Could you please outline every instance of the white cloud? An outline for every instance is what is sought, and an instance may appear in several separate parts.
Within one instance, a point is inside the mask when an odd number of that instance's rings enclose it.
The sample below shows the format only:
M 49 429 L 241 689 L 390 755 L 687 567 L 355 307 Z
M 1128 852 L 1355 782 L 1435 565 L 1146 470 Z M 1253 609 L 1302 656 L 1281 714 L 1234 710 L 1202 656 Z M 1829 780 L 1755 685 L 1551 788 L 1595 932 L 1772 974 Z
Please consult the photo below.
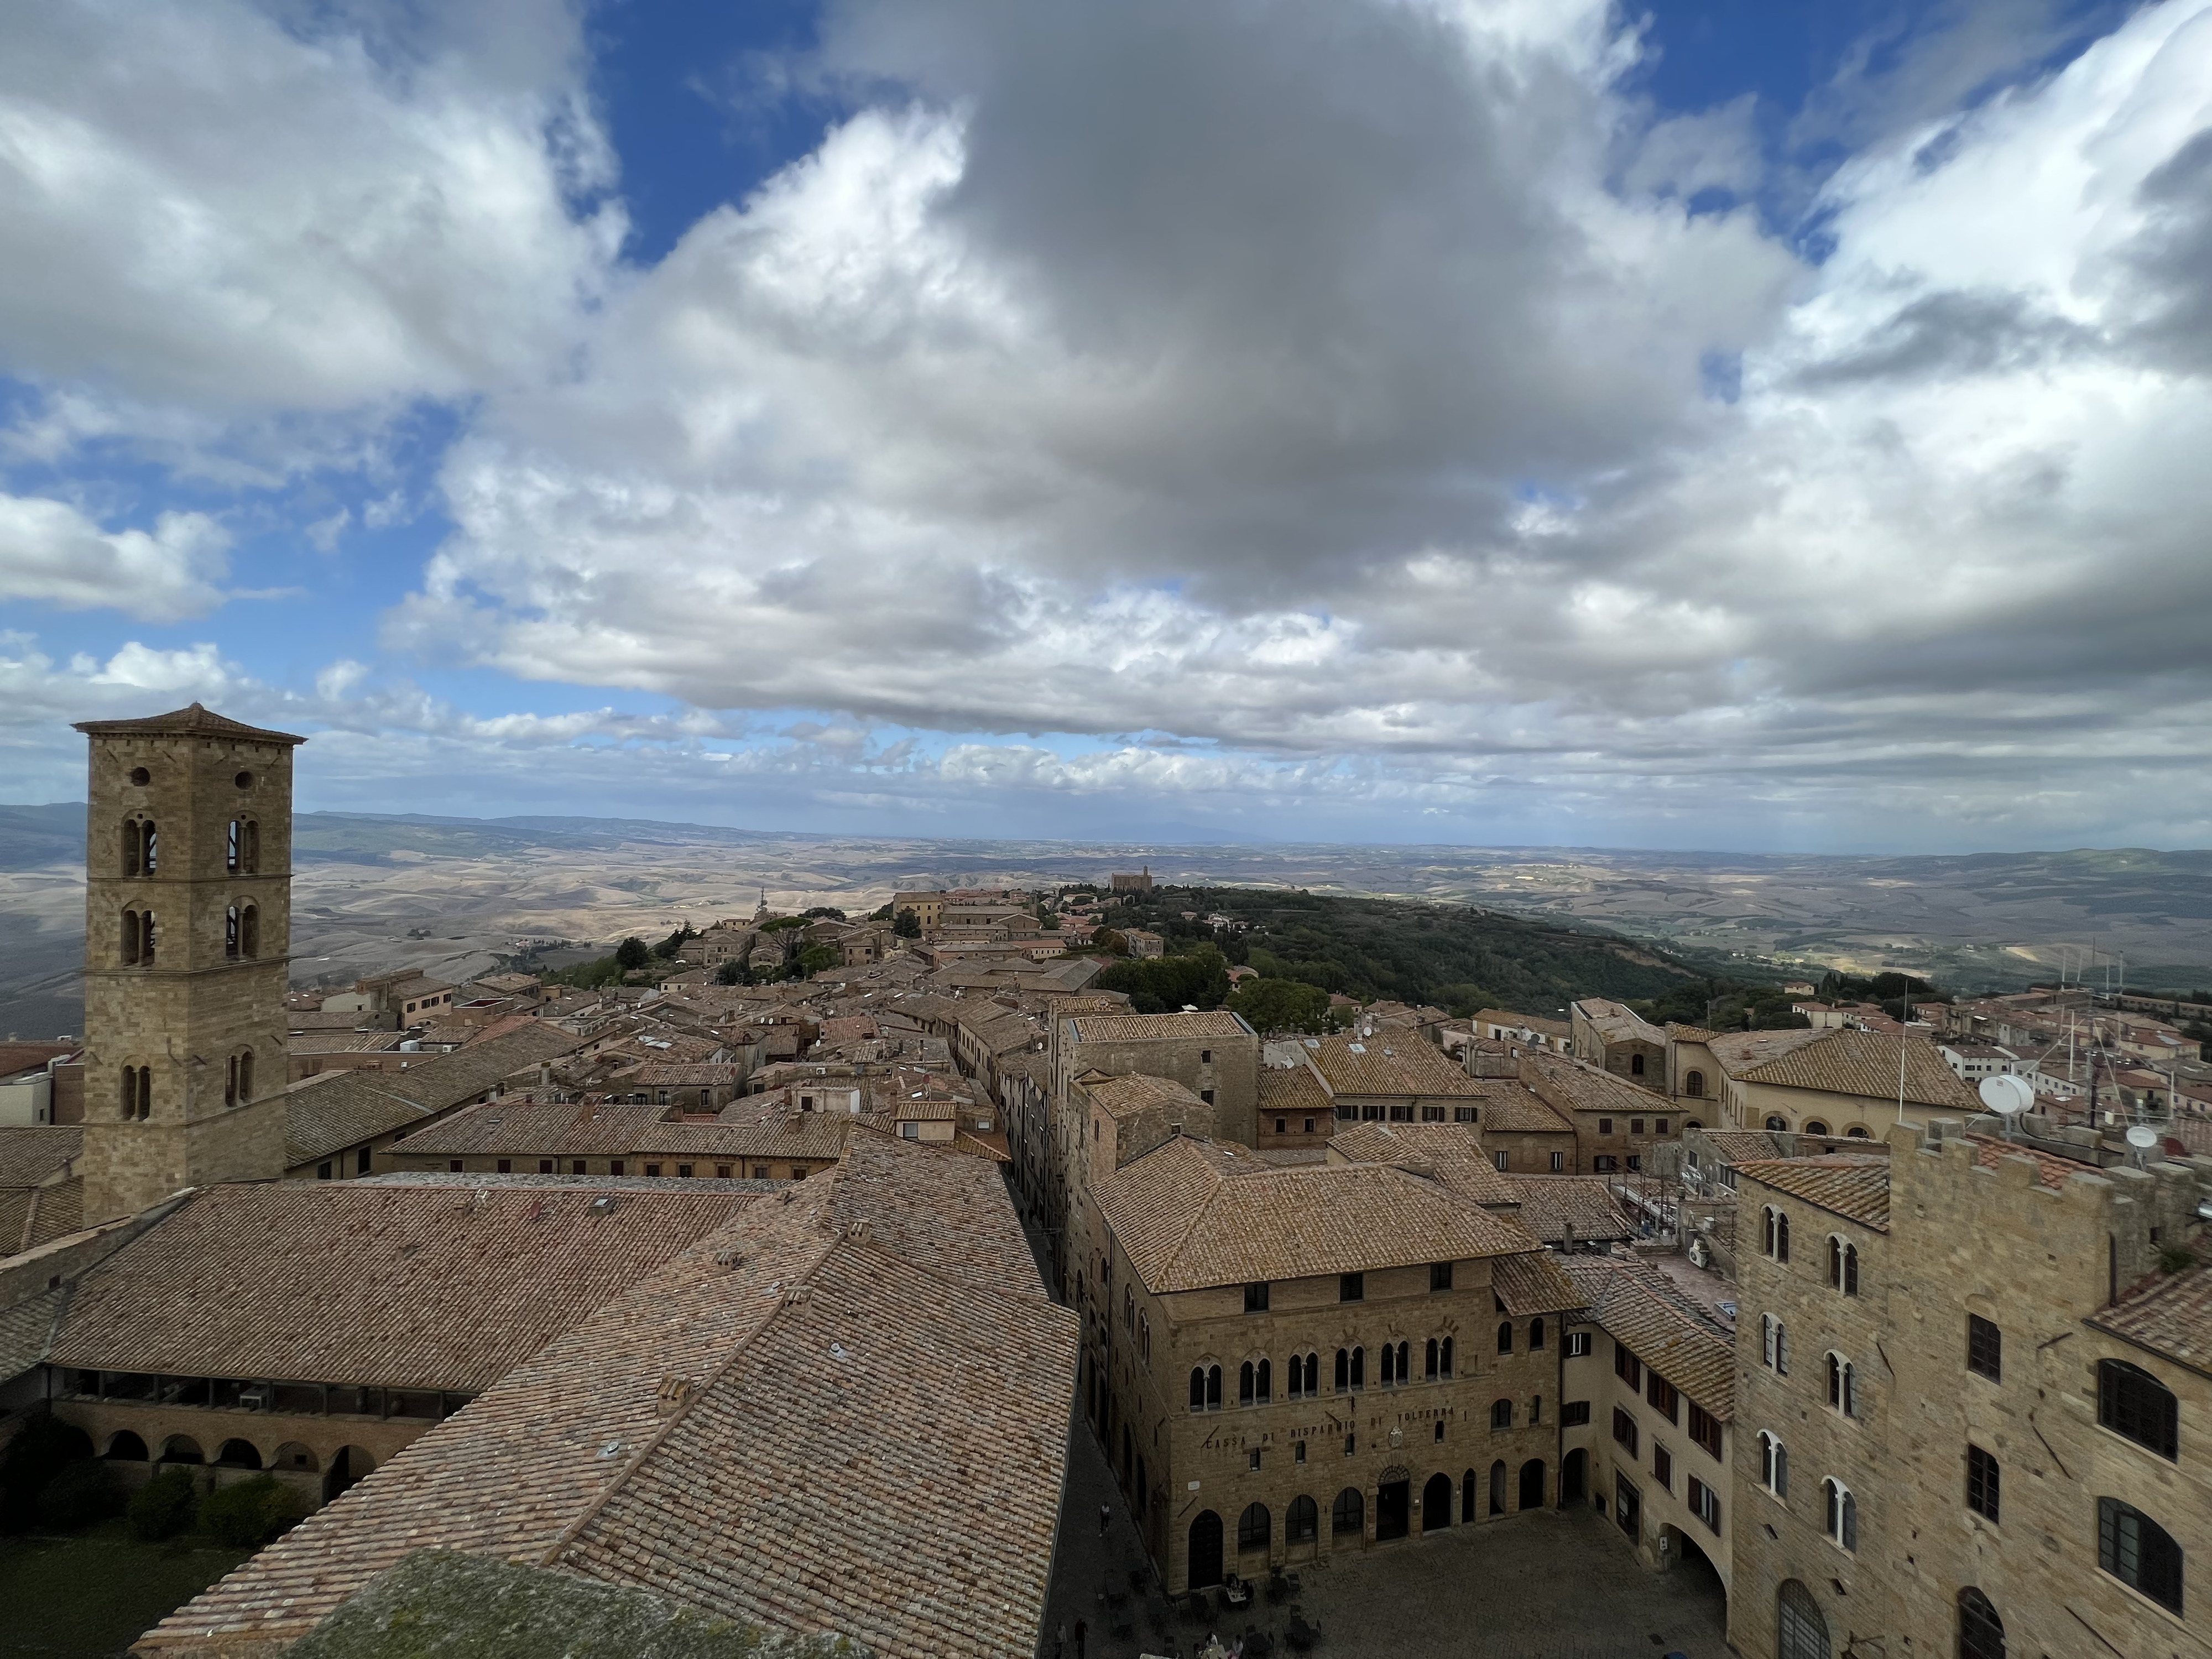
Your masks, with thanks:
M 172 622 L 203 614 L 221 604 L 223 597 L 214 584 L 226 574 L 229 535 L 217 521 L 200 513 L 163 513 L 151 532 L 134 529 L 110 532 L 68 503 L 49 499 L 0 495 L 0 600 L 35 600 L 76 610 L 112 606 L 143 621 Z
M 429 36 L 385 36 L 343 10 L 301 7 L 288 20 L 240 0 L 58 0 L 14 15 L 0 72 L 0 362 L 51 393 L 16 435 L 19 447 L 52 454 L 89 435 L 142 434 L 173 459 L 242 445 L 261 462 L 344 451 L 338 432 L 418 397 L 456 398 L 557 373 L 586 300 L 601 291 L 625 224 L 618 206 L 577 209 L 574 194 L 610 184 L 612 161 L 577 91 L 582 67 L 577 20 L 559 0 L 435 9 Z
M 520 0 L 471 36 L 386 44 L 218 4 L 203 53 L 147 112 L 119 107 L 85 64 L 163 50 L 185 14 L 152 9 L 144 39 L 111 44 L 72 6 L 37 40 L 42 74 L 0 70 L 0 235 L 54 239 L 65 274 L 0 300 L 0 347 L 49 389 L 14 446 L 47 459 L 118 434 L 261 466 L 265 447 L 331 457 L 399 399 L 471 400 L 441 478 L 455 532 L 386 624 L 386 641 L 444 665 L 668 696 L 699 710 L 829 711 L 822 727 L 775 738 L 737 714 L 462 714 L 343 662 L 292 708 L 330 723 L 325 749 L 419 780 L 468 756 L 489 775 L 654 779 L 679 794 L 732 780 L 941 811 L 959 797 L 1378 811 L 1588 824 L 1902 824 L 2043 826 L 2051 836 L 2210 823 L 2212 571 L 2201 534 L 2212 507 L 2212 3 L 2149 5 L 2058 72 L 1975 102 L 1973 90 L 2056 27 L 2041 0 L 1977 0 L 1886 91 L 1862 64 L 1820 118 L 1862 145 L 1818 202 L 1827 257 L 1806 263 L 1747 212 L 1689 215 L 1687 197 L 1760 183 L 1749 104 L 1652 121 L 1626 76 L 1640 46 L 1605 4 L 1038 8 L 989 0 L 857 0 L 830 10 L 811 77 L 859 109 L 746 202 L 708 214 L 652 270 L 612 265 L 620 214 L 589 193 L 611 176 L 566 12 L 533 33 Z M 228 94 L 249 71 L 273 88 L 246 119 Z M 374 529 L 416 511 L 403 491 L 358 513 Z M 170 155 L 150 135 L 206 132 Z

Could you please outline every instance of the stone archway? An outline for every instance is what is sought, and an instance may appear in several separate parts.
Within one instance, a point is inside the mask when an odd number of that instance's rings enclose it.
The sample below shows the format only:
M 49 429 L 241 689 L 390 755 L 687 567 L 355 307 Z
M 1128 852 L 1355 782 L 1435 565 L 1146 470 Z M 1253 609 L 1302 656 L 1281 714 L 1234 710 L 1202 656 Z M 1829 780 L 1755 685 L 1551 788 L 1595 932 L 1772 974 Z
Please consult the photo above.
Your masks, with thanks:
M 1562 1507 L 1583 1502 L 1588 1495 L 1588 1455 L 1585 1449 L 1577 1448 L 1567 1452 L 1563 1462 L 1559 1499 Z
M 1424 1487 L 1421 1506 L 1422 1515 L 1421 1529 L 1424 1533 L 1445 1528 L 1451 1524 L 1453 1493 L 1451 1480 L 1448 1475 L 1439 1473 L 1431 1476 Z
M 126 1430 L 118 1431 L 111 1437 L 103 1455 L 108 1460 L 142 1462 L 149 1462 L 149 1452 L 143 1439 L 137 1433 Z
M 234 1437 L 222 1442 L 214 1461 L 218 1467 L 258 1471 L 263 1468 L 263 1458 L 258 1447 L 249 1441 Z
M 1524 1462 L 1519 1472 L 1517 1510 L 1526 1510 L 1544 1507 L 1547 1466 L 1541 1459 L 1533 1459 Z
M 1223 1524 L 1219 1515 L 1208 1509 L 1194 1518 L 1189 1529 L 1187 1588 L 1193 1589 L 1204 1589 L 1220 1583 L 1223 1576 Z
M 325 1503 L 334 1500 L 374 1471 L 376 1465 L 373 1455 L 359 1446 L 347 1445 L 339 1449 L 331 1458 L 323 1480 L 323 1497 Z
M 187 1436 L 173 1435 L 164 1441 L 158 1462 L 173 1464 L 202 1465 L 207 1461 L 198 1442 Z

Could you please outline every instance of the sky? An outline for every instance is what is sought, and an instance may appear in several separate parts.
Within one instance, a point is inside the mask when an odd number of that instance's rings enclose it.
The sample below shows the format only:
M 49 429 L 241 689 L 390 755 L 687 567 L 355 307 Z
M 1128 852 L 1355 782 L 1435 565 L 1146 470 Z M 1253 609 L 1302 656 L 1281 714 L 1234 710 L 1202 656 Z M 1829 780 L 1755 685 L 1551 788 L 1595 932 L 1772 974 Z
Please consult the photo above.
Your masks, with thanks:
M 82 720 L 191 702 L 306 734 L 297 792 L 310 810 L 622 816 L 830 833 L 1936 852 L 2212 842 L 2212 1 L 1795 0 L 860 0 L 714 7 L 646 0 L 52 0 L 0 14 L 0 799 L 82 799 Z

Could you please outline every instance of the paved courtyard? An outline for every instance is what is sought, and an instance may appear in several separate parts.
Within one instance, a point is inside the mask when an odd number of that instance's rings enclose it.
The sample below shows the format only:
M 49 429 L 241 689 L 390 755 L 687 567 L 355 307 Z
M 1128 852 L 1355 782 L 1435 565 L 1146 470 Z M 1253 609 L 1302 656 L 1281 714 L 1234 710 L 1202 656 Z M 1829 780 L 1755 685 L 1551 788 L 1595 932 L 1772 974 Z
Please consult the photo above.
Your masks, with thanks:
M 1322 1632 L 1315 1659 L 1420 1659 L 1424 1656 L 1498 1656 L 1499 1659 L 1656 1659 L 1677 1651 L 1692 1659 L 1726 1659 L 1725 1613 L 1719 1586 L 1708 1570 L 1693 1565 L 1662 1577 L 1646 1571 L 1601 1516 L 1582 1510 L 1535 1514 L 1485 1527 L 1462 1527 L 1339 1557 L 1331 1565 L 1301 1565 L 1297 1609 Z M 1051 1659 L 1056 1632 L 1068 1632 L 1066 1659 L 1075 1659 L 1074 1629 L 1078 1619 L 1088 1625 L 1085 1659 L 1133 1659 L 1141 1653 L 1194 1655 L 1217 1627 L 1171 1613 L 1158 1589 L 1097 1443 L 1079 1423 L 1041 1652 Z M 1272 1654 L 1284 1655 L 1291 1602 L 1269 1606 L 1263 1594 L 1237 1613 L 1235 1629 L 1218 1628 L 1224 1643 L 1252 1625 L 1270 1637 Z M 1112 1516 L 1103 1540 L 1097 1524 L 1102 1501 Z

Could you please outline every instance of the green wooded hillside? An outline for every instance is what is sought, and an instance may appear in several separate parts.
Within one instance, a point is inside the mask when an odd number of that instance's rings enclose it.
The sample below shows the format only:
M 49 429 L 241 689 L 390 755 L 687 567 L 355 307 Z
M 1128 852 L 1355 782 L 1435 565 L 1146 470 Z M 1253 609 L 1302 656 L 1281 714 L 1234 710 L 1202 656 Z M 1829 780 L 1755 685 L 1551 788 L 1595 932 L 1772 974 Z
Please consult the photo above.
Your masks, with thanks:
M 1704 975 L 1666 952 L 1616 936 L 1470 908 L 1241 888 L 1161 888 L 1133 902 L 1109 907 L 1111 927 L 1146 928 L 1165 935 L 1171 952 L 1203 940 L 1218 941 L 1231 963 L 1252 966 L 1268 977 L 1300 981 L 1364 1000 L 1382 999 L 1432 1004 L 1460 1016 L 1486 1006 L 1556 1018 L 1572 998 L 1596 995 L 1627 1001 L 1657 998 Z M 1247 924 L 1247 932 L 1207 927 L 1204 918 L 1215 913 Z

